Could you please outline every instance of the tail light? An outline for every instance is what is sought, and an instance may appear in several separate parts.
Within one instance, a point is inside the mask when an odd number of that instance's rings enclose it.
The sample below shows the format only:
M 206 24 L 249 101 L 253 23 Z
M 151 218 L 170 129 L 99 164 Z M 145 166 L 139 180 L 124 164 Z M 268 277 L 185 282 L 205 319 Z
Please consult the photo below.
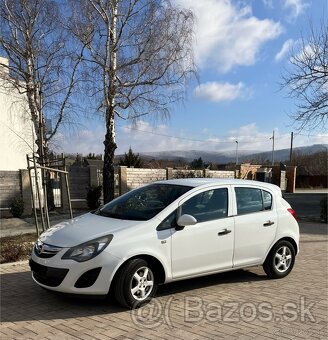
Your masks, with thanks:
M 287 209 L 290 214 L 294 217 L 297 222 L 298 220 L 296 213 L 293 209 L 289 208 L 290 209 Z

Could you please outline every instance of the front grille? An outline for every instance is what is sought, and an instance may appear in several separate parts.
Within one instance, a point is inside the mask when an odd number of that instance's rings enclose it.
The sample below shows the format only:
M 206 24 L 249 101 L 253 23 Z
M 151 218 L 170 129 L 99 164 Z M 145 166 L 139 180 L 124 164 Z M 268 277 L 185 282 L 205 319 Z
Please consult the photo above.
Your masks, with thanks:
M 50 258 L 56 255 L 62 248 L 46 244 L 41 242 L 42 241 L 37 241 L 35 244 L 34 249 L 34 253 L 37 257 L 44 258 Z
M 77 288 L 85 288 L 89 287 L 93 285 L 97 279 L 101 270 L 101 267 L 99 267 L 90 270 L 81 275 L 79 279 L 76 281 L 75 286 Z
M 31 270 L 32 270 L 34 279 L 40 283 L 51 287 L 56 287 L 60 285 L 66 276 L 69 270 L 70 269 L 57 268 L 44 266 L 37 263 L 30 259 L 29 263 Z

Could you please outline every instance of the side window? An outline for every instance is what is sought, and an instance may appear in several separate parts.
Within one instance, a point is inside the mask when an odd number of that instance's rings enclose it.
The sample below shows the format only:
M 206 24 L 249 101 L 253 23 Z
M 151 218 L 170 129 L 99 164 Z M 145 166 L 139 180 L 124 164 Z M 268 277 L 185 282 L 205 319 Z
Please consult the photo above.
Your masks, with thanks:
M 172 228 L 176 226 L 176 210 L 173 212 L 168 216 L 158 225 L 157 230 L 157 231 L 164 230 Z
M 262 191 L 263 195 L 264 210 L 271 210 L 272 204 L 272 195 L 268 192 L 264 190 Z
M 236 197 L 237 203 L 237 213 L 238 215 L 251 213 L 261 211 L 263 210 L 262 193 L 261 189 L 239 187 L 241 188 L 235 188 Z
M 194 216 L 198 222 L 203 222 L 222 218 L 227 217 L 228 211 L 228 191 L 225 187 L 221 189 L 215 189 L 203 192 L 193 197 L 181 205 L 181 215 L 188 214 Z
M 256 212 L 266 210 L 271 210 L 272 206 L 272 195 L 267 191 L 259 189 L 253 188 L 243 188 L 235 188 L 236 197 L 237 203 L 237 213 L 238 215 Z

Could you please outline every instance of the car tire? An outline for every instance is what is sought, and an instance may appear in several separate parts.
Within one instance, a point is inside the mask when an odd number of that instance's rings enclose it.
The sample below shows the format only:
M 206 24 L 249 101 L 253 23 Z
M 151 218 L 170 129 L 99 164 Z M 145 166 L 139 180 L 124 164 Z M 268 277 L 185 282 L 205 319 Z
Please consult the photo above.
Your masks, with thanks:
M 295 259 L 295 250 L 293 245 L 289 241 L 283 240 L 277 242 L 273 247 L 269 253 L 263 265 L 263 269 L 269 278 L 276 279 L 282 278 L 288 275 L 291 271 L 294 265 Z
M 153 270 L 145 260 L 138 258 L 131 260 L 124 264 L 118 271 L 115 277 L 114 286 L 114 294 L 116 299 L 119 304 L 130 309 L 138 308 L 143 305 L 149 302 L 155 294 L 157 289 L 156 281 Z

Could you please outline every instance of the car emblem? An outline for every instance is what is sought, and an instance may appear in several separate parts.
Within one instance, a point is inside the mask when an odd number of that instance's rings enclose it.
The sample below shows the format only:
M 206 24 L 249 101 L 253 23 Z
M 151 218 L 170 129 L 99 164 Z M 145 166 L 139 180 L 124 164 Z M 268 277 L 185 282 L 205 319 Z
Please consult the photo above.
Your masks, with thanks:
M 37 242 L 36 247 L 37 253 L 40 254 L 43 252 L 43 246 L 42 242 Z

